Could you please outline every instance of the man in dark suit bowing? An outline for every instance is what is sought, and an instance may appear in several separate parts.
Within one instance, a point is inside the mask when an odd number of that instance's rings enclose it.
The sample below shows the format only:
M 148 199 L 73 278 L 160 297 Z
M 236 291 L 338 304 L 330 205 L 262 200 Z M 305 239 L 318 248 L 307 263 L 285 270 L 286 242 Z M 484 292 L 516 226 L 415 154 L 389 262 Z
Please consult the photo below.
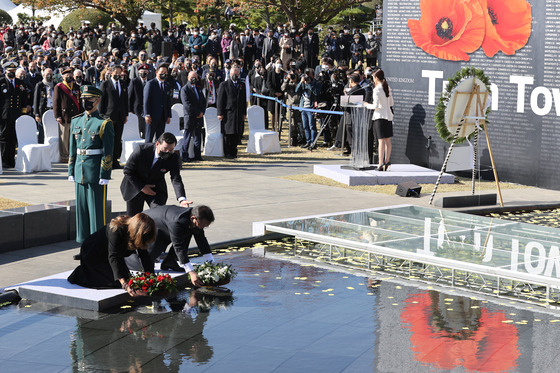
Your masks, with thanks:
M 230 78 L 219 86 L 217 97 L 217 112 L 218 118 L 221 122 L 221 127 L 224 138 L 224 153 L 226 158 L 232 159 L 237 158 L 237 145 L 243 133 L 245 120 L 247 109 L 245 81 L 240 80 L 240 69 L 235 66 L 230 69 Z
M 152 142 L 154 138 L 158 138 L 165 130 L 165 125 L 170 123 L 171 115 L 171 99 L 169 93 L 170 88 L 166 81 L 168 66 L 163 63 L 158 66 L 156 73 L 156 78 L 148 81 L 144 88 L 144 114 L 146 125 L 145 139 L 147 143 Z
M 201 138 L 203 123 L 203 118 L 206 107 L 206 100 L 202 91 L 199 85 L 198 74 L 194 71 L 190 71 L 188 75 L 188 82 L 181 90 L 180 95 L 184 110 L 184 120 L 185 124 L 184 135 L 184 139 L 181 151 L 183 161 L 187 162 L 195 160 L 202 161 L 201 152 Z M 194 159 L 188 157 L 189 142 L 194 140 Z
M 103 94 L 101 102 L 99 105 L 99 112 L 112 120 L 115 133 L 114 138 L 113 169 L 118 169 L 122 168 L 118 160 L 122 151 L 122 135 L 124 127 L 127 121 L 128 111 L 128 96 L 127 85 L 122 82 L 120 78 L 123 69 L 121 65 L 114 65 L 110 67 L 110 77 L 101 83 L 100 89 Z
M 194 236 L 198 248 L 205 260 L 210 262 L 214 261 L 210 246 L 204 232 L 204 228 L 208 227 L 214 220 L 214 214 L 208 206 L 201 205 L 193 208 L 184 208 L 174 205 L 158 206 L 143 212 L 154 220 L 157 230 L 156 241 L 147 248 L 150 256 L 154 263 L 160 254 L 164 252 L 171 243 L 172 247 L 161 264 L 161 270 L 185 271 L 190 275 L 192 283 L 200 286 L 197 275 L 188 259 L 188 250 L 191 239 Z M 128 268 L 135 270 L 142 270 L 141 262 L 135 253 L 125 258 Z
M 177 199 L 182 207 L 188 207 L 192 202 L 186 200 L 185 189 L 180 175 L 181 163 L 178 155 L 173 151 L 178 139 L 172 134 L 166 132 L 159 137 L 155 144 L 141 144 L 136 148 L 128 159 L 123 171 L 124 177 L 121 184 L 121 192 L 126 203 L 128 217 L 143 211 L 144 201 L 151 207 L 166 204 L 168 196 L 167 187 L 164 176 L 169 171 Z

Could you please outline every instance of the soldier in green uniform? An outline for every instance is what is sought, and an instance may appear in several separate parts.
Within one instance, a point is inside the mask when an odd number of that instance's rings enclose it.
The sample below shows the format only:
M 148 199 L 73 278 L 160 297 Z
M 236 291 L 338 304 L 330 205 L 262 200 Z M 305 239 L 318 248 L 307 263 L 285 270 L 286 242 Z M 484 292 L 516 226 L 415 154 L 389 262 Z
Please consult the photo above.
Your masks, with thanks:
M 85 112 L 72 118 L 71 123 L 69 154 L 69 181 L 75 182 L 76 190 L 76 211 L 77 223 L 76 227 L 77 235 L 76 241 L 81 243 L 91 234 L 96 232 L 108 223 L 106 215 L 107 187 L 111 174 L 113 161 L 114 131 L 112 121 L 100 115 L 97 108 L 101 100 L 102 92 L 92 85 L 81 86 L 81 98 Z

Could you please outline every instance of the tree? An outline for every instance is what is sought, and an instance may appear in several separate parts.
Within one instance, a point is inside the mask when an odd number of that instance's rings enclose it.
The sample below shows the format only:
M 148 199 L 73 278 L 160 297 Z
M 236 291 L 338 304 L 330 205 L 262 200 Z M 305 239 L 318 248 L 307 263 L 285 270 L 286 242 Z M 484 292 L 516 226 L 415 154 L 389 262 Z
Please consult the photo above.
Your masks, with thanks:
M 63 11 L 66 13 L 70 10 L 88 8 L 92 8 L 100 10 L 106 13 L 119 22 L 128 30 L 133 29 L 136 25 L 137 20 L 142 16 L 144 10 L 154 8 L 158 0 L 19 0 L 17 3 L 35 7 L 35 9 L 51 9 L 54 11 Z
M 321 24 L 327 23 L 342 11 L 350 7 L 359 5 L 366 2 L 366 0 L 326 0 L 322 1 L 310 0 L 225 0 L 225 4 L 230 6 L 236 11 L 252 10 L 267 7 L 270 13 L 279 12 L 285 15 L 291 25 L 295 27 L 305 26 L 307 28 L 311 28 Z M 217 0 L 198 0 L 198 6 L 214 7 Z

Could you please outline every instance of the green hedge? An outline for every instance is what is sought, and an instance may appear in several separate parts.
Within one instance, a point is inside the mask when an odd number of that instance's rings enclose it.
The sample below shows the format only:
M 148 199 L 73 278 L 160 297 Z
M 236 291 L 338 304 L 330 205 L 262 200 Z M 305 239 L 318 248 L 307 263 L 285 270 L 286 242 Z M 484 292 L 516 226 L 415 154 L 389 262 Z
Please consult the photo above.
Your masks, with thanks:
M 11 24 L 9 25 L 13 24 L 13 20 L 11 16 L 5 11 L 4 10 L 0 10 L 0 24 L 4 23 Z
M 95 27 L 99 24 L 102 24 L 105 28 L 109 23 L 115 22 L 111 16 L 106 13 L 96 9 L 87 8 L 85 9 L 78 9 L 72 12 L 65 17 L 60 24 L 60 26 L 64 32 L 68 32 L 71 26 L 75 31 L 81 27 L 81 21 L 86 20 L 91 22 L 91 27 Z

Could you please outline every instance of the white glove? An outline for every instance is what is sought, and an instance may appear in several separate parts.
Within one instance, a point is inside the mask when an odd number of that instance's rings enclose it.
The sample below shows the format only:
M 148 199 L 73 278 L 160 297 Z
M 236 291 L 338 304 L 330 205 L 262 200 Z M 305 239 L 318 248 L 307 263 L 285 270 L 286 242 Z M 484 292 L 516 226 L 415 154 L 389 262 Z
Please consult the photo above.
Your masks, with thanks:
M 109 181 L 110 180 L 104 179 L 99 179 L 99 185 L 108 185 Z
M 75 182 L 75 180 L 73 176 L 68 176 L 68 181 L 71 182 Z
M 213 257 L 212 253 L 207 253 L 209 254 L 203 254 L 203 259 L 204 257 L 205 261 L 212 263 L 215 261 Z

